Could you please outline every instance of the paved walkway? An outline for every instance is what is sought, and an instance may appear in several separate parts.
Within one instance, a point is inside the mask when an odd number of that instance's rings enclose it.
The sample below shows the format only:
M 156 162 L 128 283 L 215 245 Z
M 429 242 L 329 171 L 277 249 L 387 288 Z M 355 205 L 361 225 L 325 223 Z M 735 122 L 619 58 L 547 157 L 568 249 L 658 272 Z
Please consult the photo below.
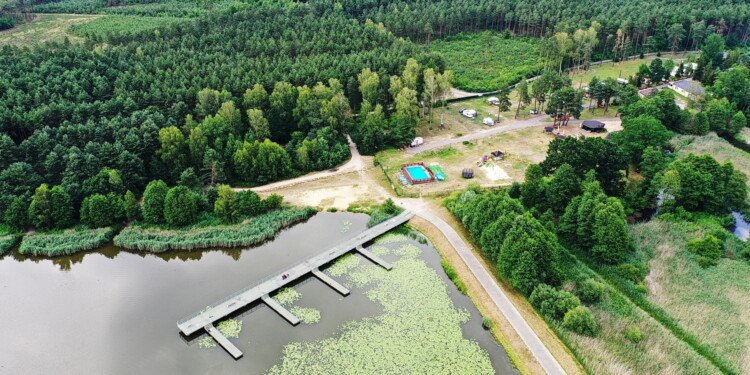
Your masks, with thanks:
M 565 374 L 564 370 L 524 319 L 500 287 L 496 283 L 494 278 L 483 266 L 466 243 L 452 227 L 440 218 L 422 208 L 423 203 L 416 199 L 399 199 L 400 203 L 407 209 L 433 224 L 443 233 L 491 298 L 508 320 L 527 346 L 532 354 L 547 373 L 552 375 Z

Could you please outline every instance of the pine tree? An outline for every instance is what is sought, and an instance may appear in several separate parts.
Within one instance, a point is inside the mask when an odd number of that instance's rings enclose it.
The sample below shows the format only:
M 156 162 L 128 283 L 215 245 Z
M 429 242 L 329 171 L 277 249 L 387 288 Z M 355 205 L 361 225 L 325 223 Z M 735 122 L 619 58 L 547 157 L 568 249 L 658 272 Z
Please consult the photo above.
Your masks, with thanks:
M 539 282 L 551 285 L 558 285 L 561 279 L 561 273 L 559 261 L 559 246 L 555 237 L 528 212 L 516 217 L 511 228 L 506 235 L 498 260 L 498 270 L 507 277 L 513 286 L 518 288 L 526 295 L 532 292 L 534 286 Z
M 593 231 L 593 237 L 595 244 L 591 249 L 592 255 L 607 263 L 614 264 L 621 263 L 632 247 L 621 203 L 615 198 L 609 198 L 606 203 L 599 203 L 596 209 Z

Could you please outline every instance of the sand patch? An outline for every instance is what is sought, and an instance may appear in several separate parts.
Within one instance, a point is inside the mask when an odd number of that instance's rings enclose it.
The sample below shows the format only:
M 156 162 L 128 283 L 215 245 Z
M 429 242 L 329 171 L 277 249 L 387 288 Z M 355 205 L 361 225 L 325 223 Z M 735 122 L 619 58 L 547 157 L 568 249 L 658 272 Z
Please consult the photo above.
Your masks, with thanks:
M 484 172 L 488 179 L 495 181 L 501 180 L 510 179 L 510 177 L 504 169 L 498 165 L 494 163 L 488 163 L 483 166 L 479 168 Z

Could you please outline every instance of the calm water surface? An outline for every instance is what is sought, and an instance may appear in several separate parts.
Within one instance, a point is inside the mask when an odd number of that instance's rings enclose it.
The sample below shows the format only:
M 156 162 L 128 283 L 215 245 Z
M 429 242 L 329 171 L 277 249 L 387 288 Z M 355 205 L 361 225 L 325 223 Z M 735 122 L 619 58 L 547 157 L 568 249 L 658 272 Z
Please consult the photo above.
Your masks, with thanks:
M 51 260 L 30 258 L 12 252 L 0 260 L 0 374 L 256 374 L 261 374 L 280 361 L 283 346 L 289 342 L 317 340 L 336 335 L 337 327 L 345 322 L 379 314 L 383 308 L 368 299 L 361 289 L 354 289 L 350 296 L 344 298 L 311 276 L 294 286 L 303 296 L 298 305 L 321 310 L 321 321 L 316 324 L 293 327 L 267 307 L 257 304 L 239 314 L 244 324 L 239 339 L 231 339 L 244 353 L 244 357 L 236 362 L 220 348 L 200 349 L 194 337 L 186 339 L 179 335 L 176 321 L 266 276 L 356 235 L 366 228 L 367 215 L 346 213 L 319 213 L 306 222 L 281 232 L 275 240 L 256 248 L 163 254 L 159 255 L 127 252 L 111 246 L 104 249 Z M 473 318 L 463 326 L 465 337 L 476 340 L 490 355 L 498 374 L 515 374 L 504 351 L 481 326 L 481 318 L 469 299 L 458 292 L 440 268 L 440 256 L 428 245 L 419 245 L 424 251 L 421 257 L 442 276 L 456 305 L 467 308 Z M 350 230 L 344 232 L 344 221 L 351 222 Z

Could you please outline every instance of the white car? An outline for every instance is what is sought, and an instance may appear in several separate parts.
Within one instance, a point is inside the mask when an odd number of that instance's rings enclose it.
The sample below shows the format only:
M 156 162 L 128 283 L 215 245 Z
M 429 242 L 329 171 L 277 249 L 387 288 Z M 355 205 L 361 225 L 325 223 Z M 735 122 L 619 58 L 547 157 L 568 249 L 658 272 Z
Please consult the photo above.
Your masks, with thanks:
M 462 113 L 465 117 L 472 118 L 478 117 L 477 116 L 477 111 L 472 109 L 467 109 L 462 112 Z

